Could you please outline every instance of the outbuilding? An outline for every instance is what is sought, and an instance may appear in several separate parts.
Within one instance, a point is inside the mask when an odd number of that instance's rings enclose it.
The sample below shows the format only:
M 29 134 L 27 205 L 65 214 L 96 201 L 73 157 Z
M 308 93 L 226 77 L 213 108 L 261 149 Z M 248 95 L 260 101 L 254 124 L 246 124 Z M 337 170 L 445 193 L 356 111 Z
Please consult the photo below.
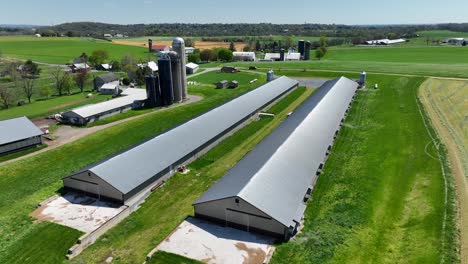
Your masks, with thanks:
M 20 117 L 7 120 L 0 121 L 0 156 L 19 151 L 26 149 L 32 148 L 38 146 L 42 144 L 42 138 L 43 132 L 26 117 Z
M 233 59 L 236 61 L 254 61 L 256 60 L 256 56 L 255 52 L 233 52 Z
M 241 127 L 260 111 L 298 86 L 298 82 L 286 77 L 282 77 L 242 95 L 212 110 L 170 130 L 117 155 L 84 169 L 64 178 L 64 185 L 65 189 L 104 199 L 111 200 L 121 203 L 125 203 L 140 193 L 144 194 L 175 173 L 177 169 L 189 163 L 213 147 L 222 140 Z
M 199 67 L 199 65 L 191 62 L 187 64 L 186 65 L 186 74 L 193 74 L 198 71 Z
M 99 91 L 102 86 L 107 83 L 113 83 L 120 80 L 119 79 L 114 73 L 107 73 L 95 77 L 93 81 L 95 91 Z
M 120 97 L 100 103 L 87 105 L 68 111 L 62 114 L 61 115 L 62 122 L 78 126 L 82 126 L 123 112 L 143 106 L 144 102 L 147 98 L 146 90 L 135 88 L 127 88 L 122 92 Z
M 351 103 L 358 86 L 354 81 L 342 77 L 327 82 L 323 85 L 288 117 L 285 121 L 252 150 L 223 177 L 193 204 L 196 217 L 216 222 L 228 226 L 270 235 L 287 240 L 295 234 L 301 222 L 306 206 L 306 202 L 312 192 L 319 173 L 333 144 L 335 136 L 340 128 L 342 120 Z
M 229 82 L 226 80 L 221 80 L 223 81 L 219 81 L 216 85 L 216 88 L 219 89 L 227 88 L 229 86 Z

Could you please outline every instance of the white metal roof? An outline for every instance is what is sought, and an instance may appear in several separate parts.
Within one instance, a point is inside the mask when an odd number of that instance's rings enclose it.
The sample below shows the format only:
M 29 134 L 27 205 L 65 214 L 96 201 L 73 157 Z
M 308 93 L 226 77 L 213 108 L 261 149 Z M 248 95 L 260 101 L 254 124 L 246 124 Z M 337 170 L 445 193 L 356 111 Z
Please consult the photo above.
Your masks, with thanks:
M 41 135 L 44 133 L 36 126 L 26 117 L 18 117 L 20 118 L 15 118 L 7 120 L 0 121 L 0 145 L 6 144 L 25 139 Z
M 69 113 L 73 113 L 84 118 L 86 118 L 115 109 L 126 106 L 131 105 L 135 101 L 142 100 L 146 100 L 147 98 L 146 90 L 142 89 L 134 88 L 128 88 L 121 94 L 122 96 L 111 100 L 95 104 L 92 104 L 77 108 L 63 114 L 61 115 L 65 116 Z
M 115 82 L 106 83 L 100 88 L 99 89 L 99 90 L 106 89 L 114 89 L 120 85 L 119 81 L 113 81 Z
M 293 53 L 287 52 L 289 53 L 285 53 L 285 60 L 300 60 L 300 53 Z M 281 55 L 279 54 L 281 53 L 266 53 L 265 56 L 264 60 L 279 60 Z
M 186 65 L 187 68 L 195 69 L 199 68 L 199 65 L 191 62 L 187 64 Z
M 358 86 L 354 81 L 342 77 L 338 79 L 329 81 L 324 84 L 305 102 L 299 107 L 276 129 L 251 151 L 199 199 L 193 204 L 199 204 L 234 197 L 239 197 L 284 225 L 288 227 L 301 220 L 305 207 L 303 200 L 305 194 L 315 181 L 317 177 L 316 172 L 320 165 L 325 159 L 328 146 L 333 144 L 334 136 Z
M 76 63 L 72 65 L 77 69 L 80 69 L 91 68 L 90 66 L 84 63 Z
M 130 192 L 156 175 L 184 157 L 192 153 L 202 146 L 229 129 L 235 124 L 249 117 L 250 115 L 297 85 L 297 81 L 285 77 L 281 77 L 232 100 L 214 109 L 156 137 L 121 154 L 107 160 L 88 169 L 102 179 L 124 194 Z
M 110 64 L 101 64 L 102 67 L 106 70 L 108 70 L 112 68 Z

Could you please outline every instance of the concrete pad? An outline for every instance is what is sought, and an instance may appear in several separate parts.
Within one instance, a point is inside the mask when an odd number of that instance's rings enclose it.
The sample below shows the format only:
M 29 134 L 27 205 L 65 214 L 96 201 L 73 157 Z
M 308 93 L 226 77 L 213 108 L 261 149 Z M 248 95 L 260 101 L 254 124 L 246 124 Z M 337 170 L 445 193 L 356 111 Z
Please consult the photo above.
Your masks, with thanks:
M 122 206 L 108 202 L 102 201 L 86 196 L 73 193 L 67 193 L 66 195 L 57 197 L 48 201 L 32 213 L 32 216 L 41 221 L 49 221 L 76 229 L 86 233 L 90 233 L 98 228 L 125 209 L 127 206 Z
M 251 264 L 261 264 L 266 262 L 274 251 L 273 243 L 275 239 L 270 237 L 213 224 L 205 221 L 193 218 L 189 218 L 181 223 L 175 231 L 160 244 L 155 249 L 172 253 L 211 264 L 217 263 L 230 264 L 248 263 Z

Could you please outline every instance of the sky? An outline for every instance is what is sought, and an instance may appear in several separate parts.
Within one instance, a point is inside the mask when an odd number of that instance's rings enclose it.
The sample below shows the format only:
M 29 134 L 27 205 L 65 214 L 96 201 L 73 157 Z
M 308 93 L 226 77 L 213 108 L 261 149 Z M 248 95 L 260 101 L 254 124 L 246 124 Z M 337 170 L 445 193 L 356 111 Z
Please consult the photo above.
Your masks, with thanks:
M 468 22 L 467 9 L 468 11 L 468 0 L 393 0 L 389 1 L 375 0 L 327 0 L 323 1 L 311 0 L 282 1 L 274 0 L 236 0 L 232 1 L 220 0 L 82 0 L 75 1 L 62 0 L 0 0 L 0 24 L 15 24 L 54 25 L 66 22 L 88 21 L 120 24 L 155 23 L 257 23 L 291 24 L 314 23 L 357 25 L 355 24 L 410 24 L 460 22 Z

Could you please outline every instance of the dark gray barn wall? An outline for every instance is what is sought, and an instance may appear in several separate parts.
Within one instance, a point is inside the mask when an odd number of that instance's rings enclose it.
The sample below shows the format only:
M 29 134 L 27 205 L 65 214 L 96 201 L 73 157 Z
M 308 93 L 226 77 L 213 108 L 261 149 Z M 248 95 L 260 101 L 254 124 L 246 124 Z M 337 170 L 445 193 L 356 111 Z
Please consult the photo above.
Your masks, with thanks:
M 263 233 L 271 234 L 272 233 L 280 237 L 284 237 L 285 229 L 286 227 L 277 221 L 253 206 L 249 204 L 240 198 L 236 197 L 220 200 L 194 205 L 195 215 L 200 218 L 205 218 L 209 220 L 216 220 L 220 223 L 225 222 L 228 216 L 228 221 L 244 226 L 248 224 L 250 228 L 250 231 L 256 231 L 258 232 L 267 231 Z M 239 204 L 235 203 L 235 199 L 239 199 Z M 249 215 L 239 213 L 236 211 L 248 213 Z
M 81 173 L 64 178 L 64 186 L 66 190 L 72 190 L 78 192 L 84 192 L 84 193 L 97 195 L 98 194 L 103 198 L 123 203 L 123 197 L 122 193 L 117 190 L 107 183 L 89 171 L 90 175 L 89 176 L 87 171 Z
M 34 137 L 27 139 L 23 140 L 14 142 L 0 146 L 0 155 L 3 154 L 11 153 L 17 151 L 33 147 L 42 144 L 42 137 L 40 136 L 36 136 L 38 137 Z

